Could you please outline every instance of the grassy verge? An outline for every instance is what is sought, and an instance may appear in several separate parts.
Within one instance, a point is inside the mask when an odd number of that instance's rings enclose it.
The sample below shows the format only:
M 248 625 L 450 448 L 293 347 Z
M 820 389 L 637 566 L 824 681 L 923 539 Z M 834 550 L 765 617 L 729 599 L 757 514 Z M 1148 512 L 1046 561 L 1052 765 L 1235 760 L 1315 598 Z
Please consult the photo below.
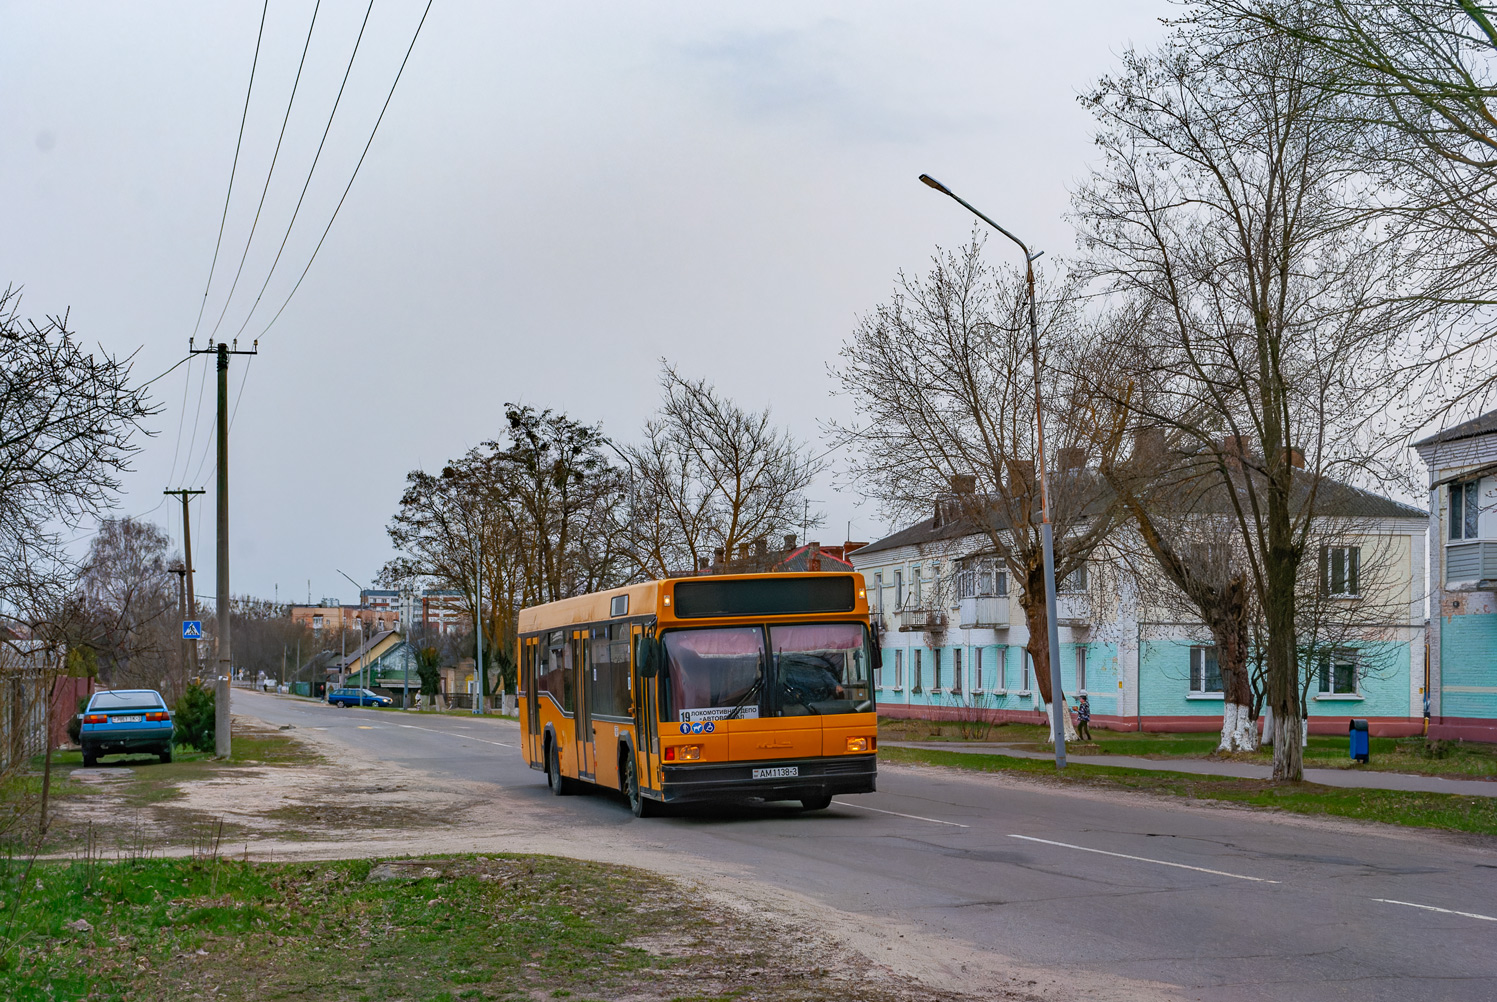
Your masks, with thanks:
M 726 1000 L 752 990 L 753 997 L 771 1000 L 834 997 L 851 988 L 778 931 L 704 905 L 671 883 L 642 871 L 547 857 L 467 856 L 384 865 L 399 877 L 381 881 L 374 862 L 248 863 L 206 858 L 28 866 L 22 861 L 1 862 L 0 975 L 8 999 L 174 1000 L 191 998 L 360 1000 L 405 999 L 438 1002 L 475 998 L 667 999 Z M 859 998 L 892 1000 L 902 995 L 859 986 Z
M 1304 752 L 1305 765 L 1320 768 L 1352 768 L 1426 775 L 1497 779 L 1497 745 L 1467 742 L 1429 741 L 1422 737 L 1370 739 L 1371 761 L 1365 765 L 1354 763 L 1349 756 L 1346 736 L 1311 736 Z M 1159 759 L 1182 758 L 1213 759 L 1220 732 L 1169 733 L 1096 731 L 1093 741 L 1068 743 L 1068 749 L 1079 755 L 1130 755 Z M 932 742 L 959 742 L 972 740 L 970 723 L 964 736 L 962 726 L 948 722 L 886 718 L 880 720 L 880 737 L 889 740 Z M 993 727 L 980 739 L 1008 744 L 1024 750 L 1048 751 L 1045 727 L 1006 722 Z M 1271 764 L 1271 749 L 1230 756 L 1235 761 Z
M 891 763 L 955 767 L 969 771 L 1019 773 L 1059 784 L 1139 791 L 1198 799 L 1228 801 L 1261 808 L 1275 808 L 1302 814 L 1331 816 L 1497 836 L 1497 797 L 1465 797 L 1454 794 L 1339 788 L 1309 783 L 1277 785 L 1264 781 L 1069 763 L 1064 773 L 1056 774 L 1054 762 L 939 750 L 885 747 L 879 749 L 880 760 Z

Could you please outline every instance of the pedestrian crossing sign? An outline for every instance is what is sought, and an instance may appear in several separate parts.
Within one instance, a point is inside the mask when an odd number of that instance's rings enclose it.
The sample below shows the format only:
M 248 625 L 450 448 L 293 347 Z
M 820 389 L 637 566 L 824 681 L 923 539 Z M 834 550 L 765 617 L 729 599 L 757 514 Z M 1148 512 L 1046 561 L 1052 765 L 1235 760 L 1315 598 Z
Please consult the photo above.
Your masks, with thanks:
M 203 640 L 202 621 L 183 621 L 183 633 L 182 635 L 184 640 Z

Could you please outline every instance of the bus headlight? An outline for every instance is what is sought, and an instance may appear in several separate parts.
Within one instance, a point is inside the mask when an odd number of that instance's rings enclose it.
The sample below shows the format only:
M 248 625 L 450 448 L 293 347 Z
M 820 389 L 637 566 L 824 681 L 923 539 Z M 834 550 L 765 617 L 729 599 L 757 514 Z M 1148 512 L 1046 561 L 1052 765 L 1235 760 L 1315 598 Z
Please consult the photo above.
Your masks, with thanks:
M 867 737 L 848 737 L 846 740 L 846 750 L 850 753 L 855 753 L 866 752 L 870 750 L 871 740 Z

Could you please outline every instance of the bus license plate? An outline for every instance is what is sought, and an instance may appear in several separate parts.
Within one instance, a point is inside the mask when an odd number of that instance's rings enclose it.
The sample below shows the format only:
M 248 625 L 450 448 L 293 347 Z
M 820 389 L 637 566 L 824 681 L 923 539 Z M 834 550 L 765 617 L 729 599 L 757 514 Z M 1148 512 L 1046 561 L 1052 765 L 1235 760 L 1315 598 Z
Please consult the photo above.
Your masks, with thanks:
M 752 769 L 752 778 L 756 780 L 763 779 L 794 778 L 798 777 L 798 766 L 793 766 L 780 767 L 756 768 Z
M 128 723 L 143 722 L 143 717 L 140 715 L 116 715 L 111 718 L 111 722 L 116 723 Z

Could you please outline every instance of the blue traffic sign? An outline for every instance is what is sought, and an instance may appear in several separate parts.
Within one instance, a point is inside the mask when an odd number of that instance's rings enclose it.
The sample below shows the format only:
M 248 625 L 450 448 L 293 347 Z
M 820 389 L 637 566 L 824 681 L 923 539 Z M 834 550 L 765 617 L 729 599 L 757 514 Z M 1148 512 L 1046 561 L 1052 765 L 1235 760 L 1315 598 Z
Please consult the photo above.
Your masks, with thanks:
M 182 635 L 184 640 L 203 640 L 202 621 L 183 621 L 183 631 Z

